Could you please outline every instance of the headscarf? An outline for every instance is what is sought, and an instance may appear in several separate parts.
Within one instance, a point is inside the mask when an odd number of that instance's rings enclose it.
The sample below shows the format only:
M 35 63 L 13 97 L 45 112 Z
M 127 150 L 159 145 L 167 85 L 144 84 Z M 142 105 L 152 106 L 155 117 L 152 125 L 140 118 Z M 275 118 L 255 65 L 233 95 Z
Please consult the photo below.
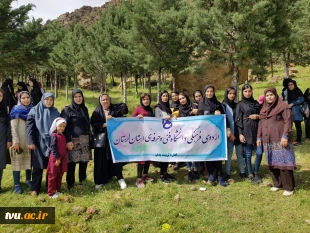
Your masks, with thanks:
M 99 113 L 103 119 L 104 124 L 106 121 L 105 113 L 101 103 L 101 100 L 102 96 L 106 95 L 110 100 L 110 105 L 108 109 L 109 111 L 109 115 L 113 116 L 114 117 L 120 117 L 126 115 L 128 112 L 128 107 L 125 103 L 113 104 L 112 103 L 111 99 L 109 95 L 105 93 L 102 93 L 99 97 L 99 105 L 95 108 L 98 109 Z
M 247 105 L 248 105 L 251 110 L 251 112 L 255 112 L 259 113 L 260 109 L 260 105 L 259 104 L 253 97 L 253 93 L 252 93 L 251 97 L 247 98 L 244 96 L 243 91 L 246 89 L 251 88 L 249 89 L 253 90 L 252 86 L 249 84 L 245 84 L 244 86 L 243 84 L 242 91 L 242 98 L 241 102 L 242 102 Z
M 29 113 L 32 107 L 31 101 L 30 103 L 28 106 L 23 105 L 21 102 L 21 98 L 22 94 L 26 93 L 30 98 L 30 102 L 31 100 L 31 98 L 30 93 L 27 91 L 22 91 L 18 93 L 18 104 L 14 106 L 10 114 L 11 120 L 19 118 L 25 121 L 26 121 L 28 113 Z
M 196 102 L 195 95 L 197 92 L 201 94 L 201 97 L 203 97 L 203 94 L 201 90 L 195 90 L 193 93 L 193 103 L 197 104 L 198 106 L 199 102 L 197 100 Z
M 0 88 L 0 92 L 2 92 L 3 96 L 3 98 L 1 102 L 0 103 L 0 117 L 7 117 L 8 115 L 8 110 L 5 102 L 4 95 L 5 94 L 3 90 L 1 89 Z
M 202 100 L 199 103 L 198 109 L 201 110 L 206 111 L 210 113 L 212 113 L 216 111 L 217 110 L 219 110 L 219 106 L 220 104 L 217 99 L 215 93 L 215 89 L 213 85 L 209 84 L 204 87 L 204 96 Z M 208 88 L 212 88 L 214 92 L 214 94 L 212 98 L 207 98 L 205 93 Z
M 185 105 L 182 105 L 180 102 L 179 115 L 182 117 L 189 116 L 192 111 L 192 102 L 191 104 L 189 96 L 184 93 L 180 93 L 179 95 L 181 95 L 185 97 L 187 101 Z
M 31 92 L 32 95 L 39 93 L 42 94 L 41 89 L 37 80 L 33 78 L 31 78 L 30 81 L 33 82 L 33 86 Z
M 12 93 L 14 92 L 13 81 L 13 80 L 9 78 L 7 79 L 3 82 L 2 87 L 9 87 Z
M 28 90 L 27 86 L 23 81 L 19 81 L 17 84 L 17 86 L 21 86 L 22 88 L 22 90 L 18 89 L 17 91 L 19 92 L 24 91 L 28 92 Z
M 300 97 L 304 95 L 303 94 L 301 90 L 299 89 L 295 80 L 291 80 L 286 84 L 289 85 L 287 84 L 292 83 L 294 84 L 294 88 L 295 89 L 291 90 L 287 87 L 288 99 L 287 99 L 289 104 L 290 103 L 291 103 L 296 100 Z
M 278 114 L 279 113 L 286 109 L 289 109 L 289 105 L 286 103 L 280 98 L 279 97 L 275 88 L 268 88 L 264 91 L 264 95 L 265 97 L 267 92 L 271 92 L 275 95 L 275 99 L 273 103 L 271 103 L 271 104 L 266 101 L 264 101 L 263 106 L 260 112 L 260 118 L 268 118 Z
M 55 119 L 60 116 L 59 112 L 58 112 L 57 108 L 54 107 L 54 102 L 52 106 L 48 108 L 48 107 L 45 106 L 44 101 L 46 98 L 50 97 L 54 100 L 54 96 L 52 93 L 48 92 L 42 95 L 41 100 L 36 106 L 31 109 L 31 114 L 35 115 L 35 123 L 38 130 L 41 136 L 40 139 L 40 147 L 42 152 L 46 154 L 44 154 L 47 158 L 49 155 L 50 150 L 49 148 L 50 138 L 49 131 L 52 124 L 54 120 Z
M 165 112 L 170 115 L 172 114 L 172 112 L 169 105 L 169 93 L 166 91 L 164 91 L 160 93 L 159 103 L 153 108 L 155 109 L 157 107 L 161 110 Z M 165 94 L 166 92 L 168 96 L 168 100 L 167 102 L 163 102 L 162 99 L 162 95 Z
M 72 98 L 70 106 L 69 104 L 69 108 L 70 108 L 77 113 L 87 121 L 87 124 L 89 124 L 89 119 L 88 110 L 86 106 L 85 105 L 83 93 L 80 89 L 74 89 L 72 92 Z M 83 99 L 82 103 L 80 104 L 75 103 L 74 98 L 74 96 L 78 93 L 80 93 Z
M 170 108 L 171 108 L 175 109 L 172 111 L 176 111 L 179 110 L 180 104 L 179 98 L 177 101 L 173 101 L 172 99 L 172 102 L 170 106 Z M 171 92 L 174 93 L 178 95 L 180 94 L 178 93 L 180 92 L 176 91 Z
M 63 118 L 59 117 L 55 119 L 52 124 L 50 129 L 49 134 L 52 135 L 56 130 L 58 125 L 62 124 L 60 123 L 65 123 L 67 124 L 66 120 Z
M 228 97 L 229 92 L 231 91 L 235 91 L 236 94 L 236 92 L 235 88 L 231 87 L 227 87 L 229 88 L 226 88 L 224 95 L 224 98 L 223 103 L 227 104 L 233 111 L 234 115 L 235 113 L 235 111 L 237 104 L 234 100 L 231 101 Z
M 148 116 L 153 117 L 155 116 L 153 112 L 153 110 L 150 105 L 151 105 L 151 97 L 147 92 L 146 94 L 142 94 L 140 97 L 140 102 L 141 106 L 144 110 L 148 112 Z M 145 96 L 148 96 L 150 100 L 150 104 L 147 106 L 143 105 L 143 101 L 142 103 L 143 98 L 147 97 Z

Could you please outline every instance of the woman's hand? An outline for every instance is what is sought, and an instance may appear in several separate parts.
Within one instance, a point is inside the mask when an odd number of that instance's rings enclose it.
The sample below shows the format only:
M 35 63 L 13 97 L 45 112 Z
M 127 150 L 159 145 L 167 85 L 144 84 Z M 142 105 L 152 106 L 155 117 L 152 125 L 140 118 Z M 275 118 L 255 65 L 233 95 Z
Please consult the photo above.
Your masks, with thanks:
M 234 142 L 236 138 L 235 138 L 234 134 L 231 134 L 229 138 L 230 141 Z
M 29 146 L 28 144 L 28 149 L 33 150 L 36 148 L 34 144 L 30 144 Z
M 14 151 L 19 151 L 20 147 L 20 144 L 18 143 L 14 143 L 12 147 Z
M 198 113 L 198 109 L 193 109 L 192 111 L 192 115 L 197 115 Z
M 248 118 L 253 119 L 251 120 L 255 120 L 259 119 L 259 115 L 257 114 L 251 114 L 251 116 L 250 114 Z
M 289 104 L 289 108 L 292 108 L 293 106 L 293 104 Z
M 137 117 L 140 119 L 143 118 L 143 115 L 139 114 Z
M 12 148 L 12 142 L 7 142 L 7 148 L 8 150 L 11 146 Z
M 240 133 L 239 138 L 240 142 L 242 143 L 246 143 L 246 141 L 245 137 L 241 134 Z
M 288 145 L 288 139 L 282 138 L 281 139 L 280 143 L 283 148 L 286 148 Z
M 72 151 L 74 146 L 73 142 L 70 142 L 66 144 L 66 148 L 71 151 L 71 149 Z
M 262 144 L 261 139 L 258 139 L 256 143 L 257 145 L 257 147 L 261 147 Z
M 113 117 L 110 115 L 109 115 L 105 118 L 108 120 L 112 119 Z
M 103 128 L 107 127 L 107 124 L 105 122 L 102 127 Z
M 218 115 L 222 113 L 218 110 L 215 110 L 215 113 L 213 114 Z
M 166 115 L 165 118 L 167 120 L 171 120 L 171 116 L 170 115 Z
M 61 161 L 60 159 L 57 159 L 55 163 L 55 166 L 58 167 L 60 165 Z

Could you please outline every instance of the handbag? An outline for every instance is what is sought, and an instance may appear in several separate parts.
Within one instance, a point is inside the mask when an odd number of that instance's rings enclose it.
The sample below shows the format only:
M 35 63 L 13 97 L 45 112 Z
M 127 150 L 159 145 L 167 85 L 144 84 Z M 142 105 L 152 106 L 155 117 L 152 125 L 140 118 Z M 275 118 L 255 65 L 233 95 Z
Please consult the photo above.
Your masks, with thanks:
M 93 134 L 92 136 L 91 145 L 91 149 L 102 148 L 106 147 L 105 146 L 106 141 L 106 137 L 105 133 L 100 133 L 98 134 Z

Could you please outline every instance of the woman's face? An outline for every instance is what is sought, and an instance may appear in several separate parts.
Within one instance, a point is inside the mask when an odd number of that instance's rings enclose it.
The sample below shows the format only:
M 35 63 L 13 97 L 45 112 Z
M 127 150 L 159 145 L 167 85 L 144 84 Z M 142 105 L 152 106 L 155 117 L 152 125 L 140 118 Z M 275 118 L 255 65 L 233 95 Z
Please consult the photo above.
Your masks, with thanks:
M 252 95 L 252 89 L 251 88 L 247 88 L 243 90 L 243 94 L 245 98 L 250 98 Z
M 101 98 L 101 104 L 104 109 L 107 110 L 110 106 L 111 100 L 110 102 L 110 97 L 106 95 L 103 95 Z
M 290 90 L 294 90 L 295 86 L 293 82 L 289 82 L 288 85 L 288 89 Z
M 169 101 L 168 93 L 163 93 L 161 97 L 162 102 L 166 103 L 167 102 Z
M 175 102 L 179 100 L 179 95 L 175 93 L 172 93 L 172 100 Z
M 53 98 L 52 97 L 48 97 L 44 99 L 44 105 L 48 108 L 52 107 L 54 102 Z
M 230 101 L 234 101 L 236 94 L 235 90 L 232 90 L 228 92 L 228 98 Z
M 144 96 L 146 97 L 142 98 L 142 102 L 144 106 L 149 106 L 150 104 L 150 98 L 148 96 Z
M 208 87 L 210 88 L 207 88 L 205 94 L 206 98 L 211 99 L 214 95 L 214 91 L 212 87 Z
M 3 94 L 4 93 L 0 92 L 0 102 L 2 102 L 3 98 Z
M 17 85 L 18 90 L 22 90 L 24 88 L 21 86 Z
M 276 97 L 271 91 L 267 91 L 265 95 L 265 99 L 269 105 L 270 104 L 271 104 L 275 101 Z
M 34 82 L 30 81 L 28 82 L 30 87 L 33 87 L 33 83 Z
M 25 106 L 29 106 L 31 102 L 30 97 L 27 93 L 23 93 L 21 96 L 20 100 L 21 104 Z
M 185 105 L 187 102 L 187 100 L 185 96 L 181 95 L 179 95 L 179 100 L 181 105 Z
M 202 94 L 201 96 L 200 92 L 195 92 L 194 99 L 195 97 L 195 101 L 200 102 L 201 98 L 202 100 Z
M 79 105 L 82 104 L 83 100 L 83 95 L 82 97 L 81 93 L 76 93 L 74 96 L 74 102 Z

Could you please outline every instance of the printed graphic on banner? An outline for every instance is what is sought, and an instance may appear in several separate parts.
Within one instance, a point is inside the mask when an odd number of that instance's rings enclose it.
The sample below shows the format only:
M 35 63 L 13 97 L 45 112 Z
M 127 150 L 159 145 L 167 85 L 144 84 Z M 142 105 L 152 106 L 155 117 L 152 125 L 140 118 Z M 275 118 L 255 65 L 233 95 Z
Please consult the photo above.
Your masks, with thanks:
M 122 162 L 145 161 L 149 160 L 154 161 L 195 161 L 226 160 L 227 149 L 226 132 L 226 126 L 225 115 L 211 115 L 209 116 L 201 116 L 181 118 L 169 120 L 159 118 L 145 117 L 141 119 L 135 118 L 113 118 L 108 121 L 108 132 L 109 140 L 114 162 Z

